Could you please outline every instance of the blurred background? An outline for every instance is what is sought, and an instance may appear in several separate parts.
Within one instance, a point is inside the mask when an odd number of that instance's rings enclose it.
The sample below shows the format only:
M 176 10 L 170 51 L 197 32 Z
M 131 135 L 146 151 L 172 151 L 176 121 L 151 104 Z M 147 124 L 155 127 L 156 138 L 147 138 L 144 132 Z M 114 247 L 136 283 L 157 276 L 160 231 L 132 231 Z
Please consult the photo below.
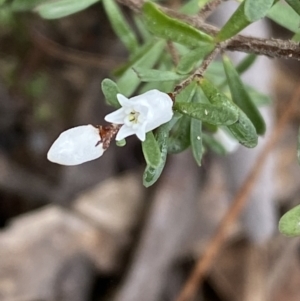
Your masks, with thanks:
M 112 70 L 127 60 L 126 51 L 112 30 L 101 4 L 97 4 L 84 11 L 64 18 L 51 21 L 42 19 L 33 13 L 12 13 L 4 9 L 0 10 L 0 291 L 0 301 L 146 301 L 175 300 L 198 258 L 202 255 L 237 192 L 265 146 L 266 139 L 261 139 L 258 147 L 252 151 L 241 147 L 229 156 L 219 156 L 209 152 L 205 155 L 201 168 L 196 166 L 189 150 L 177 155 L 169 156 L 163 175 L 153 187 L 146 189 L 142 186 L 142 175 L 145 165 L 139 141 L 134 137 L 129 138 L 125 147 L 118 147 L 113 143 L 100 159 L 73 167 L 60 166 L 47 161 L 46 156 L 48 149 L 61 132 L 71 127 L 83 124 L 101 124 L 105 115 L 112 110 L 105 103 L 101 89 L 101 80 L 111 76 Z M 278 218 L 291 207 L 300 203 L 300 171 L 296 158 L 297 130 L 299 126 L 300 114 L 299 110 L 290 121 L 266 160 L 241 217 L 231 224 L 227 237 L 194 299 L 204 301 L 275 301 L 300 299 L 300 242 L 298 238 L 286 238 L 277 232 Z M 283 113 L 294 90 L 299 84 L 300 64 L 295 61 L 284 61 L 259 58 L 243 79 L 246 83 L 271 96 L 273 104 L 262 109 L 268 125 L 268 134 L 272 133 L 278 117 Z M 245 32 L 257 36 L 287 38 L 291 35 L 272 23 L 256 23 Z M 223 25 L 234 8 L 230 5 L 221 7 L 211 21 Z M 124 12 L 130 22 L 132 13 L 125 7 Z M 235 55 L 234 60 L 239 61 L 241 56 Z

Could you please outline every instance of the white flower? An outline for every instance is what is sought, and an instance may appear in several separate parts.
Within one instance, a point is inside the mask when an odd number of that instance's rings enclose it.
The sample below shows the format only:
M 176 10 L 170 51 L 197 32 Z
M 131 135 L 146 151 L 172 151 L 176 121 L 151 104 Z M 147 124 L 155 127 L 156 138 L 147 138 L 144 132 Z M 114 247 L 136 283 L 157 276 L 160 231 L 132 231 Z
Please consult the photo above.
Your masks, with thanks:
M 122 124 L 122 125 L 115 139 L 119 141 L 131 135 L 136 134 L 141 141 L 145 140 L 146 133 L 171 120 L 173 113 L 172 109 L 173 103 L 171 97 L 167 94 L 154 89 L 138 96 L 133 97 L 129 99 L 121 94 L 117 94 L 118 101 L 122 107 L 116 111 L 109 114 L 105 117 L 106 121 L 116 124 Z
M 76 165 L 99 158 L 104 152 L 103 144 L 98 142 L 102 139 L 99 134 L 99 130 L 95 127 L 91 125 L 85 125 L 81 126 L 75 127 L 61 133 L 57 140 L 53 144 L 48 152 L 47 157 L 49 161 L 60 164 L 65 165 Z

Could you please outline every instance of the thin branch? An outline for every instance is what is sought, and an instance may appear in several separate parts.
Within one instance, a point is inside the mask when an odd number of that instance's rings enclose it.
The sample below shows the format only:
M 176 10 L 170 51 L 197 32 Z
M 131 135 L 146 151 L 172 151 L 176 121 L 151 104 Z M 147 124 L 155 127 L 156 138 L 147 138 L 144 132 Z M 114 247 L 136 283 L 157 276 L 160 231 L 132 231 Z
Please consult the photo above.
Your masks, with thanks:
M 167 41 L 167 48 L 171 56 L 173 62 L 175 66 L 177 66 L 179 61 L 179 55 L 176 48 L 175 47 L 173 42 L 171 41 Z
M 300 85 L 294 92 L 285 112 L 280 117 L 274 130 L 252 169 L 238 192 L 229 209 L 222 220 L 215 234 L 208 244 L 206 249 L 197 262 L 194 269 L 191 274 L 176 301 L 190 301 L 195 295 L 199 286 L 203 280 L 204 277 L 209 270 L 221 247 L 227 236 L 228 230 L 233 223 L 239 216 L 246 203 L 254 185 L 258 178 L 266 160 L 270 152 L 280 137 L 285 127 L 285 126 L 295 113 L 300 95 Z
M 207 19 L 212 12 L 223 2 L 227 0 L 213 0 L 206 3 L 206 4 L 200 11 L 198 15 L 198 17 L 202 19 L 203 20 Z
M 272 39 L 268 39 L 256 38 L 248 36 L 241 35 L 237 35 L 227 41 L 228 43 L 224 50 L 245 52 L 246 53 L 251 53 L 259 55 L 263 55 L 267 56 L 271 58 L 278 58 L 293 59 L 300 60 L 300 47 L 299 43 L 290 40 Z M 199 16 L 188 16 L 177 12 L 171 9 L 161 7 L 161 10 L 170 16 L 186 22 L 194 27 L 214 36 L 219 32 L 218 28 L 209 24 L 204 23 L 202 19 L 199 18 Z M 144 1 L 140 0 L 116 0 L 120 3 L 133 9 L 137 12 L 140 12 Z
M 203 61 L 201 65 L 193 74 L 183 81 L 176 86 L 174 90 L 173 95 L 174 97 L 178 94 L 187 86 L 194 80 L 198 80 L 199 79 L 203 76 L 209 65 L 215 58 L 218 54 L 221 48 L 222 48 L 221 44 L 218 44 L 214 50 L 209 54 L 207 56 Z

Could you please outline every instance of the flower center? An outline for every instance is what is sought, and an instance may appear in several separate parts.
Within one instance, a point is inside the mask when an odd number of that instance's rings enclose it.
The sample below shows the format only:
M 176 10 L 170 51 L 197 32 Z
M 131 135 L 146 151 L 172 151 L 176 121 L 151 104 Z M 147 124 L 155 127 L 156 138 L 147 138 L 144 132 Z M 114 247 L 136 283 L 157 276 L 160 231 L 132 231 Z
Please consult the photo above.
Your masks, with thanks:
M 140 113 L 134 110 L 133 110 L 129 113 L 128 118 L 128 119 L 131 123 L 136 124 L 138 123 L 138 118 L 140 114 Z

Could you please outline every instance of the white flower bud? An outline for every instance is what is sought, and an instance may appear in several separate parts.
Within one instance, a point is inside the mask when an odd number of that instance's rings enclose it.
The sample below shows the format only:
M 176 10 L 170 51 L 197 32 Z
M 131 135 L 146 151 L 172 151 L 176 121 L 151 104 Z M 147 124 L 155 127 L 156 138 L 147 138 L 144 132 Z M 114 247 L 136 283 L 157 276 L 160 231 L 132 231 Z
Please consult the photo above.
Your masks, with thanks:
M 60 164 L 69 166 L 76 165 L 99 158 L 104 152 L 103 145 L 102 143 L 99 143 L 100 139 L 99 130 L 91 125 L 84 125 L 82 126 L 75 127 L 61 133 L 57 140 L 53 144 L 48 152 L 47 157 L 49 161 Z
M 138 96 L 133 97 L 129 99 L 121 94 L 117 94 L 118 101 L 122 107 L 114 112 L 108 114 L 105 118 L 106 121 L 116 124 L 122 124 L 122 125 L 115 139 L 119 141 L 131 135 L 136 134 L 141 141 L 145 140 L 146 133 L 171 120 L 173 113 L 172 107 L 173 103 L 171 97 L 167 94 L 154 89 Z

